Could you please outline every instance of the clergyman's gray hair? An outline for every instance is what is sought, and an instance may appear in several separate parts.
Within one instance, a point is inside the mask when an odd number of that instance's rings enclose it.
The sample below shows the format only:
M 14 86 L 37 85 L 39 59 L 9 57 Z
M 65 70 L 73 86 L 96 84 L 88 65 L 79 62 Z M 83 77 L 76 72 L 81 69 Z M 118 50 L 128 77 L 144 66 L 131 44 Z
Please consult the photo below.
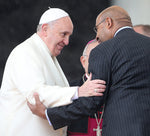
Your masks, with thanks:
M 94 40 L 89 41 L 85 47 L 83 51 L 83 52 L 82 56 L 86 56 L 86 52 L 89 45 L 92 43 L 96 42 L 96 39 L 92 39 Z

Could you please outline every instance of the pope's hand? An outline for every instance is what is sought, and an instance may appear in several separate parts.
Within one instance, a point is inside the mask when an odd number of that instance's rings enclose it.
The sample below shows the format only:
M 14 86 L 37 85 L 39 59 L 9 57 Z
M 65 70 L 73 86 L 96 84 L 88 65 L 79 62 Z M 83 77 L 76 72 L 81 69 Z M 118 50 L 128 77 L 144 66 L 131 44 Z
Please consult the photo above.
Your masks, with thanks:
M 92 79 L 92 75 L 90 72 L 90 75 L 87 81 L 80 87 L 79 87 L 78 91 L 78 95 L 79 97 L 92 96 L 103 96 L 103 92 L 105 91 L 106 87 L 106 82 L 103 80 L 95 79 L 97 80 L 90 80 Z

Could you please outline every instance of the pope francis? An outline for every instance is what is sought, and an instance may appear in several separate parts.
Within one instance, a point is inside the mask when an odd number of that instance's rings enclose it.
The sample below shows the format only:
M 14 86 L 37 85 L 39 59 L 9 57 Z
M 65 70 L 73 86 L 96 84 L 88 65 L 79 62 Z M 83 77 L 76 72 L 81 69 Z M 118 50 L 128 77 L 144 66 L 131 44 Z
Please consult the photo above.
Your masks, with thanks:
M 34 34 L 29 38 L 14 49 L 9 56 L 5 67 L 0 94 L 0 122 L 1 126 L 0 131 L 0 136 L 58 136 L 62 136 L 66 135 L 66 128 L 55 130 L 49 125 L 48 121 L 33 115 L 27 106 L 27 100 L 32 103 L 34 103 L 33 93 L 36 92 L 38 93 L 42 102 L 48 107 L 63 105 L 70 103 L 74 98 L 80 96 L 78 90 L 80 89 L 78 87 L 69 87 L 68 82 L 56 58 L 57 55 L 59 55 L 64 46 L 68 45 L 69 41 L 69 38 L 73 31 L 73 25 L 71 20 L 68 14 L 63 10 L 56 8 L 50 8 L 41 16 L 37 30 L 37 33 Z M 90 91 L 98 87 L 93 88 L 88 87 Z M 93 91 L 93 95 L 100 95 Z M 85 87 L 80 88 L 81 91 Z

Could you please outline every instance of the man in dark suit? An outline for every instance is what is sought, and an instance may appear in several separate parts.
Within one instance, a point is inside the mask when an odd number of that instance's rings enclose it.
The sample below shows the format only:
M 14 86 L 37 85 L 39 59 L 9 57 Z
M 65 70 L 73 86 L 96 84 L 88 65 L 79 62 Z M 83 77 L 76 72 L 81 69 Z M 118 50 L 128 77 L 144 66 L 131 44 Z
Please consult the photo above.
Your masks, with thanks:
M 111 6 L 103 11 L 99 14 L 96 20 L 96 25 L 95 29 L 97 33 L 96 37 L 99 42 L 102 42 L 101 45 L 94 48 L 90 55 L 89 62 L 89 72 L 92 72 L 93 79 L 102 79 L 106 81 L 106 90 L 102 97 L 81 97 L 69 105 L 61 107 L 49 108 L 47 110 L 47 114 L 52 124 L 55 129 L 68 125 L 75 120 L 94 113 L 101 105 L 105 103 L 105 106 L 103 120 L 103 127 L 102 136 L 150 136 L 150 70 L 150 38 L 139 34 L 135 32 L 132 28 L 132 23 L 129 15 L 125 10 L 118 6 Z M 34 108 L 32 110 L 34 113 Z

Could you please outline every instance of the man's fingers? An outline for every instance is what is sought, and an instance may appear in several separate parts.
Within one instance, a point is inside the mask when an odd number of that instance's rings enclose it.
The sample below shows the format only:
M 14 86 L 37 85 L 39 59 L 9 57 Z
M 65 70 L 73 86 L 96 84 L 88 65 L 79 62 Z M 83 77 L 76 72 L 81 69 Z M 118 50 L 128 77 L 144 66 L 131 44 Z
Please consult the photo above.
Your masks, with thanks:
M 95 92 L 98 93 L 102 93 L 106 90 L 104 89 L 100 88 L 102 89 L 95 89 Z
M 106 85 L 105 84 L 101 84 L 95 83 L 94 84 L 92 83 L 89 87 L 88 89 L 94 90 L 95 89 L 101 89 L 99 90 L 100 92 L 102 88 L 102 90 L 104 90 L 106 89 Z
M 42 102 L 40 101 L 38 93 L 34 92 L 36 93 L 33 94 L 35 99 L 35 103 L 38 104 Z
M 106 89 L 106 86 L 102 84 L 95 84 L 94 88 L 99 89 Z
M 33 107 L 33 105 L 28 102 L 30 101 L 27 101 L 27 104 L 30 109 L 34 108 Z
M 103 95 L 104 89 L 103 91 L 99 89 L 94 89 L 92 93 L 91 92 L 90 96 L 103 96 L 104 94 Z
M 95 93 L 94 96 L 103 96 L 103 93 Z
M 105 86 L 106 82 L 104 80 L 94 79 L 96 80 L 91 80 L 96 84 L 104 84 Z

